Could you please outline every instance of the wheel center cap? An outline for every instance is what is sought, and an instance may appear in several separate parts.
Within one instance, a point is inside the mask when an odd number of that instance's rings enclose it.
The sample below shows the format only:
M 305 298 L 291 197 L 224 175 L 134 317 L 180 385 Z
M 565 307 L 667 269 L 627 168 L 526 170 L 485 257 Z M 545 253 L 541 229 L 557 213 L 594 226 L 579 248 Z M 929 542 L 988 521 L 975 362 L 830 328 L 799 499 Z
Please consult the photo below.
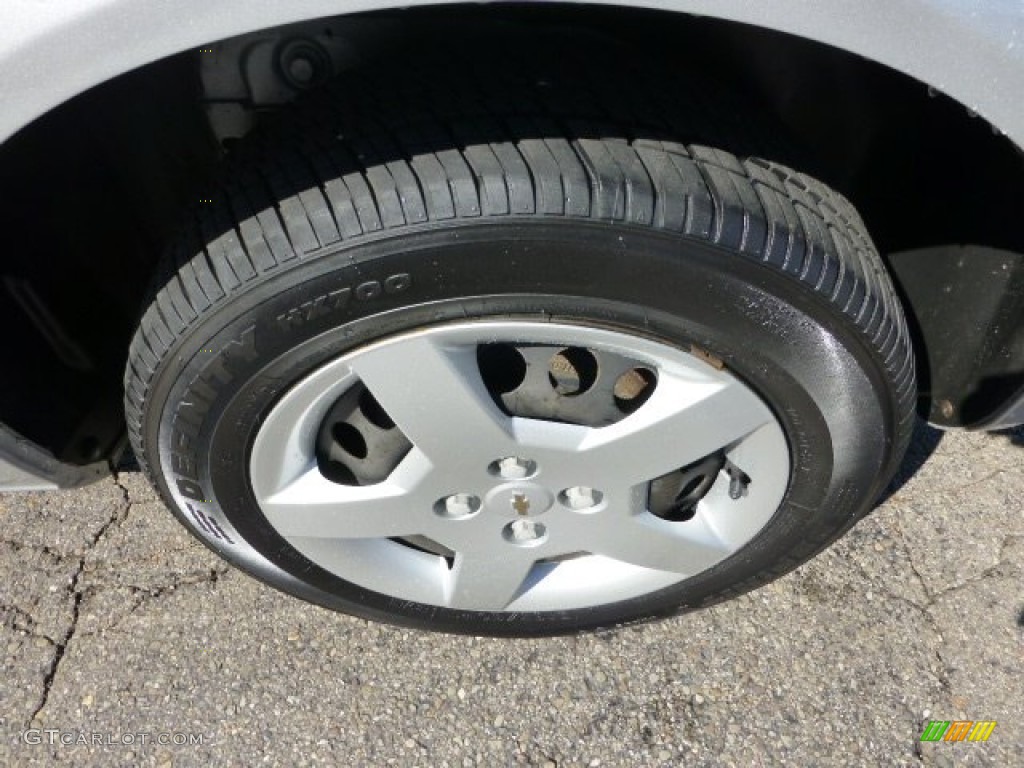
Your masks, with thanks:
M 486 497 L 485 501 L 487 508 L 497 514 L 507 517 L 519 518 L 536 517 L 550 509 L 554 501 L 554 497 L 552 493 L 542 486 L 530 483 L 517 482 L 499 486 L 493 489 Z

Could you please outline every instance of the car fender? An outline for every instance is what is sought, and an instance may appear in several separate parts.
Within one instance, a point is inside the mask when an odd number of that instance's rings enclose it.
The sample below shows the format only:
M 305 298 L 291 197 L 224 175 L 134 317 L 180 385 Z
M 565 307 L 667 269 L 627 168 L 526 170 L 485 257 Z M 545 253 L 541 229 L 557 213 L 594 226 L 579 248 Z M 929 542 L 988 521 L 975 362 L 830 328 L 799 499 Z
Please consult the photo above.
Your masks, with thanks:
M 221 39 L 297 21 L 349 13 L 452 3 L 458 0 L 293 0 L 287 3 L 260 0 L 5 0 L 0 10 L 0 141 L 66 100 L 102 82 L 156 60 Z M 966 0 L 817 0 L 774 0 L 752 4 L 749 0 L 597 0 L 603 4 L 669 10 L 730 20 L 804 37 L 858 54 L 910 75 L 963 103 L 970 110 L 984 117 L 1019 146 L 1024 146 L 1024 111 L 1018 107 L 1019 94 L 1024 92 L 1024 6 L 1017 0 L 988 0 L 983 4 Z

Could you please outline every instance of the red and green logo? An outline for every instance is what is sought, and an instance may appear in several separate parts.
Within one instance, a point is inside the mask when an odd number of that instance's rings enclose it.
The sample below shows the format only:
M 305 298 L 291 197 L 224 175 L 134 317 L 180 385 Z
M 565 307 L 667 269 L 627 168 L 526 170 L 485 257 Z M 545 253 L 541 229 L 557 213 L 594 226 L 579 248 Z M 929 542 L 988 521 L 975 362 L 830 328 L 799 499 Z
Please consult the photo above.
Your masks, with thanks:
M 952 742 L 969 741 L 983 742 L 988 740 L 997 724 L 997 721 L 940 721 L 930 720 L 920 738 L 921 741 L 933 742 L 938 741 L 948 741 Z

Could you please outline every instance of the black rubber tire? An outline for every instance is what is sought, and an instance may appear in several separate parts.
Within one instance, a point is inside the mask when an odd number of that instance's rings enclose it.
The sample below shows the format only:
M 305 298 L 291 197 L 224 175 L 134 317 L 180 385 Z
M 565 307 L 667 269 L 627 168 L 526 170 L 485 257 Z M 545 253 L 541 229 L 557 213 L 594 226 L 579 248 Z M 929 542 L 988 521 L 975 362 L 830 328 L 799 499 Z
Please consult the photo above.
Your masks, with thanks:
M 161 282 L 133 340 L 125 381 L 125 407 L 132 446 L 164 498 L 196 536 L 229 560 L 276 587 L 334 609 L 411 626 L 479 634 L 543 634 L 618 624 L 708 604 L 741 593 L 785 573 L 827 546 L 865 514 L 898 465 L 910 437 L 915 391 L 913 359 L 906 323 L 889 278 L 856 210 L 829 187 L 777 163 L 681 140 L 715 134 L 722 145 L 748 147 L 724 123 L 709 124 L 688 92 L 642 94 L 632 89 L 627 120 L 615 125 L 605 87 L 581 96 L 577 81 L 549 76 L 539 102 L 535 82 L 490 83 L 488 94 L 434 74 L 419 83 L 384 73 L 374 83 L 350 77 L 292 112 L 282 124 L 247 143 L 172 249 Z M 246 458 L 261 417 L 289 385 L 326 361 L 367 342 L 423 325 L 483 315 L 542 317 L 594 323 L 711 351 L 773 406 L 790 442 L 794 470 L 786 500 L 764 531 L 732 558 L 676 587 L 649 596 L 591 609 L 509 616 L 409 605 L 340 581 L 292 550 L 263 519 L 249 487 Z

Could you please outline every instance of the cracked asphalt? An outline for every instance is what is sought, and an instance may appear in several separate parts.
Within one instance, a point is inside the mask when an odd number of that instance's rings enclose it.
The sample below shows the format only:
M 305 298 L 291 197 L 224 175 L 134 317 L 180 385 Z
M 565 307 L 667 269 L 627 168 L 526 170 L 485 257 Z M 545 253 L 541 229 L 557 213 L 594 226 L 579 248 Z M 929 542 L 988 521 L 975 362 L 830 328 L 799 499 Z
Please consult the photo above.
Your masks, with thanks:
M 840 542 L 813 561 L 772 585 L 720 606 L 661 622 L 582 636 L 516 641 L 426 634 L 369 623 L 299 603 L 229 569 L 181 528 L 138 472 L 130 470 L 81 491 L 0 496 L 0 610 L 4 661 L 0 690 L 0 764 L 99 766 L 357 765 L 460 766 L 834 765 L 1023 766 L 1024 758 L 1024 430 L 1000 434 L 942 434 L 923 426 L 887 499 Z M 922 743 L 917 739 L 928 719 L 999 721 L 988 743 Z

